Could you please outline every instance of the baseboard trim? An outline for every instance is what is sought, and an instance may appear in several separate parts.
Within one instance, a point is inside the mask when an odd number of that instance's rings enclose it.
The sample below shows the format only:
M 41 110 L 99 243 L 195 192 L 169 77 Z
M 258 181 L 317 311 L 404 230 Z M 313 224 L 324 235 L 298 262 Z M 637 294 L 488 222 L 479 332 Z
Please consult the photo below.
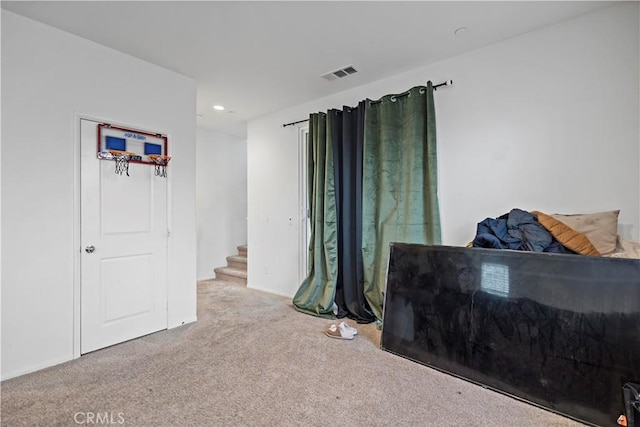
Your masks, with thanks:
M 279 292 L 274 291 L 269 289 L 263 288 L 247 285 L 247 288 L 275 295 L 291 299 L 293 298 L 293 295 L 291 295 Z
M 41 363 L 24 369 L 20 369 L 6 374 L 3 372 L 0 379 L 3 381 L 13 378 L 28 374 L 48 368 L 54 366 L 71 361 L 75 359 L 73 356 L 67 358 L 57 359 Z
M 195 317 L 184 319 L 185 320 L 180 320 L 171 324 L 168 324 L 167 329 L 171 329 L 188 324 L 197 322 L 197 316 L 193 316 Z

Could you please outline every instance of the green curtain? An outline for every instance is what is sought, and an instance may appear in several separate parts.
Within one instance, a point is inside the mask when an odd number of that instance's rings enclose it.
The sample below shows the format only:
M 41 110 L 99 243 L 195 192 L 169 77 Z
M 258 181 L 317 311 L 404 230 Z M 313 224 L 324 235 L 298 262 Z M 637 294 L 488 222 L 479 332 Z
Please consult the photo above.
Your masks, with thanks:
M 430 81 L 427 86 L 415 87 L 403 94 L 386 96 L 377 101 L 366 101 L 363 164 L 363 206 L 362 243 L 364 270 L 364 294 L 377 319 L 382 319 L 385 284 L 390 242 L 429 244 L 441 244 L 441 233 L 437 192 L 437 161 L 435 115 L 432 85 Z
M 386 96 L 377 101 L 365 100 L 364 105 L 364 121 L 362 165 L 362 236 L 363 288 L 364 297 L 376 318 L 382 321 L 385 284 L 390 242 L 399 242 L 427 244 L 441 244 L 441 237 L 437 188 L 437 153 L 433 88 L 430 81 L 427 86 L 415 87 L 403 94 Z M 320 317 L 335 318 L 334 311 L 339 268 L 338 243 L 339 221 L 334 158 L 334 146 L 338 142 L 334 127 L 340 127 L 335 114 L 316 113 L 310 115 L 308 149 L 308 190 L 311 215 L 311 233 L 309 247 L 309 272 L 293 299 L 294 306 L 300 311 Z
M 331 131 L 332 114 L 315 113 L 310 115 L 308 140 L 307 145 L 308 173 L 308 200 L 311 216 L 311 232 L 309 244 L 309 270 L 307 275 L 293 299 L 294 306 L 300 311 L 317 316 L 331 318 L 335 318 L 333 310 L 338 272 L 337 239 L 337 213 L 334 170 L 334 157 Z

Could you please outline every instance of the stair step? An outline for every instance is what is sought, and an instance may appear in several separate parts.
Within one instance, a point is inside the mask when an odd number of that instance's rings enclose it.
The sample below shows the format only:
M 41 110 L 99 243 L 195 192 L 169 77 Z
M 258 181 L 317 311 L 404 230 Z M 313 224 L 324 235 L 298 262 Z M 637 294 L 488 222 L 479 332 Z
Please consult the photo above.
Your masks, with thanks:
M 215 275 L 216 280 L 221 280 L 232 281 L 247 284 L 247 270 L 241 270 L 229 267 L 219 267 L 214 269 Z
M 246 285 L 247 283 L 247 265 L 248 261 L 247 257 L 248 249 L 247 245 L 240 245 L 236 247 L 239 254 L 226 257 L 227 262 L 227 266 L 215 268 L 214 271 L 216 280 L 230 281 L 242 283 Z
M 226 258 L 227 262 L 227 266 L 233 268 L 246 271 L 247 269 L 247 258 L 248 257 L 244 256 L 234 255 L 236 256 L 229 256 Z

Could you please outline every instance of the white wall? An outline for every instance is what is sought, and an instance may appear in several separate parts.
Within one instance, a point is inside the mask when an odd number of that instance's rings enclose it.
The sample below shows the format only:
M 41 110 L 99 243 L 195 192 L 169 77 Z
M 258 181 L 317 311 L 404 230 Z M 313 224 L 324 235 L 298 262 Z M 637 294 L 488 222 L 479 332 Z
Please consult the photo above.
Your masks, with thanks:
M 237 246 L 246 244 L 247 240 L 247 150 L 246 139 L 240 138 L 222 133 L 198 128 L 197 133 L 196 164 L 197 236 L 197 276 L 199 280 L 215 277 L 212 269 L 226 265 L 226 256 L 237 254 Z
M 1 118 L 2 106 L 2 102 L 0 102 L 0 342 L 1 340 L 2 316 L 2 276 L 1 272 L 2 266 L 1 267 L 2 253 L 2 200 L 1 196 L 2 180 L 2 160 L 1 162 L 2 154 L 2 139 L 1 134 L 2 122 Z M 2 354 L 0 346 L 0 380 L 1 378 Z M 0 80 L 1 78 L 1 67 L 2 61 L 1 59 L 2 55 L 0 55 Z M 2 44 L 2 31 L 0 31 L 0 47 Z M 0 86 L 0 101 L 2 98 L 2 94 L 1 83 Z M 2 17 L 2 10 L 0 7 L 0 24 Z
M 473 238 L 477 223 L 487 217 L 496 217 L 515 207 L 546 212 L 577 213 L 620 209 L 620 233 L 626 238 L 640 240 L 639 40 L 638 3 L 631 1 L 383 80 L 250 121 L 248 125 L 248 204 L 249 287 L 289 296 L 297 291 L 297 261 L 298 225 L 291 226 L 286 218 L 298 218 L 297 181 L 297 130 L 293 127 L 282 128 L 282 124 L 306 118 L 309 113 L 356 103 L 363 98 L 376 99 L 388 93 L 399 93 L 430 80 L 437 84 L 451 78 L 455 86 L 438 90 L 435 95 L 438 136 L 440 201 L 444 245 L 464 245 Z
M 2 245 L 5 249 L 2 255 L 2 379 L 8 378 L 71 359 L 79 353 L 77 291 L 79 284 L 79 212 L 78 179 L 77 114 L 162 132 L 169 135 L 170 153 L 173 157 L 169 171 L 173 209 L 170 215 L 171 238 L 169 260 L 168 318 L 169 328 L 196 320 L 195 157 L 195 81 L 186 77 L 9 12 L 2 11 Z

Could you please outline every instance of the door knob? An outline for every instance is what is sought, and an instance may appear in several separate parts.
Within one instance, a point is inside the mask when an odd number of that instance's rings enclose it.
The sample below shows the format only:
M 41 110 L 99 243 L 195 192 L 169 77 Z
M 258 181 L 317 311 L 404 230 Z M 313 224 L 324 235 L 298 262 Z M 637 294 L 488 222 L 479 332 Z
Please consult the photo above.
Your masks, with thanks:
M 90 254 L 94 252 L 95 250 L 95 248 L 92 244 L 91 246 L 87 246 L 85 249 L 85 252 Z

